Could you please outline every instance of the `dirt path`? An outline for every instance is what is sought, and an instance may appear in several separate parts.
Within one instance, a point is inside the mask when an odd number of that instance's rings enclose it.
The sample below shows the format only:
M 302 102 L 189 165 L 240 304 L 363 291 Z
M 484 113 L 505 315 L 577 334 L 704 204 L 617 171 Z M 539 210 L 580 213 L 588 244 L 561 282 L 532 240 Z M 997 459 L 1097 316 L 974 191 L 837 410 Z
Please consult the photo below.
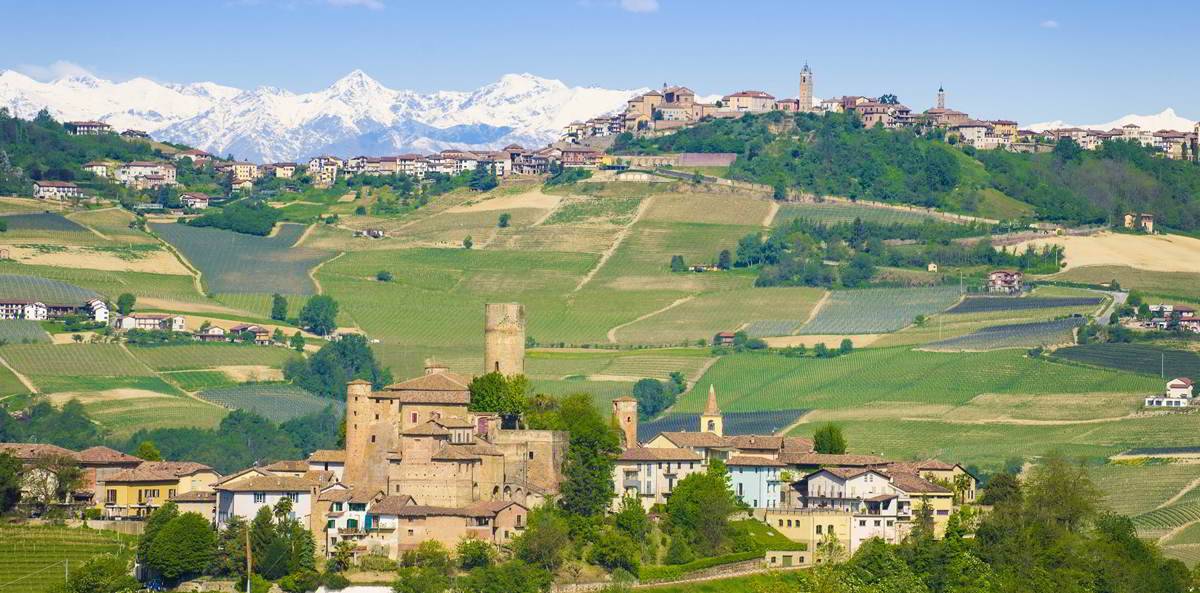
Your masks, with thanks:
M 111 241 L 112 239 L 108 236 L 102 233 L 90 225 L 72 218 L 77 213 L 73 212 L 64 216 L 64 217 L 87 229 L 97 236 L 106 241 Z M 107 210 L 113 210 L 117 208 L 111 206 L 110 208 L 106 208 L 89 211 L 90 212 L 97 212 Z
M 343 251 L 329 259 L 321 262 L 308 271 L 308 275 L 312 281 L 316 289 L 316 294 L 323 294 L 323 288 L 316 276 L 318 271 L 326 264 L 340 258 L 347 253 Z
M 638 317 L 631 321 L 617 325 L 607 331 L 607 338 L 610 343 L 616 343 L 616 332 L 623 328 L 644 320 L 661 313 L 694 299 L 696 295 L 691 295 L 678 299 L 667 305 L 661 308 Z
M 770 227 L 780 208 L 779 202 L 772 199 L 768 212 L 764 217 L 762 224 L 765 227 Z
M 1188 521 L 1170 530 L 1156 540 L 1159 545 L 1163 545 L 1170 539 L 1184 530 L 1200 522 L 1200 518 L 1196 520 Z
M 802 323 L 796 331 L 811 322 L 825 305 L 830 298 L 831 292 L 829 291 L 825 291 L 822 296 L 812 309 L 804 323 Z
M 156 234 L 151 235 L 186 268 L 190 271 L 193 279 L 193 284 L 197 294 L 207 297 L 207 295 L 203 288 L 200 270 L 189 261 L 179 250 Z
M 316 226 L 315 224 L 309 224 L 306 228 L 303 234 L 289 247 L 294 248 L 299 247 L 312 233 Z
M 781 430 L 776 432 L 775 434 L 781 436 L 785 436 L 800 425 L 806 423 L 807 421 L 806 417 L 809 412 L 804 412 L 791 424 Z
M 39 392 L 35 385 L 25 376 L 16 370 L 2 357 L 0 357 L 0 363 L 12 373 L 31 393 L 36 394 Z
M 1183 487 L 1182 489 L 1166 501 L 1161 504 L 1156 506 L 1154 510 L 1160 509 L 1175 503 L 1188 493 L 1200 485 L 1200 478 L 1196 478 Z
M 571 293 L 577 292 L 590 282 L 592 279 L 616 251 L 631 231 L 633 227 L 642 217 L 649 208 L 655 196 L 651 196 L 644 199 L 639 205 L 637 212 L 629 224 L 624 227 L 619 231 L 610 247 L 603 252 L 600 259 L 597 263 L 580 281 Z

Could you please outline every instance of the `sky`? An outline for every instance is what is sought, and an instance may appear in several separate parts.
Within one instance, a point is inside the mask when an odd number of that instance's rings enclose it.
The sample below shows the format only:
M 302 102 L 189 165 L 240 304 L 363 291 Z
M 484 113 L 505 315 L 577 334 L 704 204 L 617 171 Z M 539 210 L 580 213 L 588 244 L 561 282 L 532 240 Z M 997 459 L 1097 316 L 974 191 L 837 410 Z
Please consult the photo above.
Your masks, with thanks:
M 945 85 L 949 106 L 982 118 L 1008 118 L 1024 123 L 1060 119 L 1076 123 L 1099 123 L 1130 113 L 1150 114 L 1172 106 L 1182 116 L 1200 120 L 1200 2 L 1080 0 L 927 1 L 693 0 L 281 0 L 119 1 L 112 2 L 0 0 L 0 69 L 15 69 L 41 79 L 82 70 L 113 81 L 142 76 L 164 82 L 211 81 L 241 88 L 273 86 L 301 93 L 321 89 L 357 67 L 390 88 L 421 91 L 474 89 L 509 73 L 527 72 L 573 85 L 625 89 L 682 83 L 704 96 L 757 88 L 781 96 L 795 96 L 799 69 L 807 61 L 814 71 L 816 97 L 894 93 L 908 106 L 922 110 L 933 105 L 938 85 Z

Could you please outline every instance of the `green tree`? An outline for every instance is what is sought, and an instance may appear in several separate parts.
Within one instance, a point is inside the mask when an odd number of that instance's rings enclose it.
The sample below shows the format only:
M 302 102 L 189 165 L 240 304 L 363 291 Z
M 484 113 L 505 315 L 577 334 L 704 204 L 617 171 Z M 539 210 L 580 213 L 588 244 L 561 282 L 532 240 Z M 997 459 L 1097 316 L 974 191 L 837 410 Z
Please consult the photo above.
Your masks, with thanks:
M 161 453 L 152 441 L 146 440 L 148 441 L 142 441 L 134 453 L 134 456 L 147 461 L 162 461 Z
M 472 249 L 474 243 L 473 239 L 469 234 L 463 239 L 462 244 L 463 248 L 468 250 Z
M 509 227 L 511 219 L 511 214 L 506 212 L 501 214 L 498 219 L 498 228 L 505 228 Z
M 474 569 L 459 581 L 458 585 L 461 593 L 544 593 L 550 590 L 552 583 L 551 573 L 545 570 L 518 560 L 492 566 Z
M 650 531 L 650 520 L 637 496 L 627 496 L 622 499 L 619 511 L 613 516 L 614 526 L 620 531 L 635 541 L 643 541 Z
M 81 566 L 73 566 L 70 571 L 69 577 L 61 589 L 62 593 L 116 593 L 139 590 L 142 586 L 130 573 L 130 567 L 127 558 L 115 555 L 103 555 L 89 559 Z
M 469 570 L 480 567 L 486 567 L 492 565 L 495 561 L 495 553 L 491 544 L 477 539 L 462 539 L 456 547 L 456 552 L 459 567 L 463 570 Z
M 668 392 L 663 386 L 661 381 L 651 378 L 643 378 L 635 383 L 632 390 L 633 397 L 638 400 L 639 417 L 644 420 L 654 417 L 674 403 L 675 399 L 674 394 Z
M 5 452 L 0 452 L 0 514 L 6 513 L 15 507 L 21 499 L 23 478 L 23 464 L 19 459 Z
M 173 502 L 167 502 L 151 513 L 146 519 L 142 535 L 138 542 L 137 557 L 144 562 L 149 562 L 151 551 L 160 532 L 174 519 L 179 516 L 178 506 Z
M 850 338 L 846 338 L 841 341 L 839 348 L 839 354 L 850 354 L 853 350 L 853 343 Z
M 724 464 L 719 460 L 711 460 L 707 472 L 691 474 L 678 482 L 666 504 L 667 522 L 677 536 L 686 537 L 700 555 L 714 555 L 726 551 L 732 532 L 729 522 L 729 516 L 739 509 L 739 504 L 730 488 Z
M 118 296 L 116 304 L 118 312 L 122 315 L 128 315 L 133 312 L 136 301 L 136 297 L 130 293 L 123 293 Z
M 453 567 L 449 551 L 441 543 L 434 540 L 427 540 L 419 544 L 416 548 L 405 551 L 401 558 L 402 566 L 430 569 L 435 570 L 443 574 L 449 574 Z
M 284 321 L 287 319 L 288 311 L 288 303 L 287 299 L 278 293 L 272 294 L 272 304 L 270 318 L 277 321 Z
M 515 557 L 526 563 L 554 572 L 561 567 L 570 544 L 569 527 L 567 521 L 558 510 L 550 506 L 545 506 L 533 510 L 529 513 L 526 530 L 513 541 L 513 548 Z
M 638 544 L 629 536 L 616 530 L 609 529 L 602 532 L 588 551 L 588 562 L 604 567 L 610 571 L 622 569 L 636 575 L 640 562 L 640 552 Z
M 232 514 L 225 523 L 225 527 L 218 536 L 218 555 L 214 561 L 213 570 L 217 575 L 230 575 L 240 580 L 245 578 L 246 556 L 245 538 L 248 526 L 244 519 L 238 515 Z
M 148 550 L 147 565 L 169 582 L 176 582 L 202 574 L 211 564 L 216 554 L 216 537 L 208 520 L 197 513 L 184 513 L 172 519 L 162 527 Z
M 325 336 L 337 329 L 336 319 L 338 312 L 338 303 L 331 297 L 327 295 L 314 295 L 307 300 L 299 315 L 299 321 L 302 326 L 315 334 Z
M 393 280 L 393 276 L 391 272 L 384 270 L 380 270 L 382 271 L 377 272 L 376 277 L 377 281 L 384 282 L 390 282 Z
M 669 565 L 677 565 L 689 563 L 695 560 L 695 555 L 688 541 L 687 534 L 680 532 L 673 535 L 666 552 L 665 563 Z
M 732 253 L 727 249 L 723 249 L 719 254 L 717 267 L 721 270 L 729 270 L 732 266 Z
M 275 328 L 272 334 L 272 342 L 275 344 L 281 344 L 286 343 L 287 339 L 284 333 L 281 328 Z
M 562 509 L 572 514 L 585 517 L 602 516 L 606 511 L 613 495 L 612 476 L 616 456 L 620 451 L 620 434 L 597 410 L 589 394 L 573 394 L 560 401 L 557 428 L 569 433 L 568 446 L 563 468 L 564 480 L 561 486 L 559 502 Z
M 402 567 L 397 571 L 399 576 L 392 584 L 393 593 L 443 593 L 450 588 L 450 579 L 445 573 L 432 568 L 410 567 Z
M 289 347 L 298 352 L 303 352 L 305 344 L 305 340 L 301 332 L 298 329 L 289 339 Z
M 840 427 L 832 423 L 828 423 L 818 428 L 814 435 L 814 449 L 817 453 L 830 454 L 844 454 L 848 445 Z
M 284 377 L 312 393 L 335 399 L 345 399 L 346 385 L 350 380 L 359 379 L 370 381 L 375 389 L 379 389 L 392 381 L 390 371 L 381 367 L 365 338 L 357 334 L 346 334 L 337 340 L 326 343 L 306 360 L 298 358 L 288 362 L 284 368 Z
M 508 377 L 497 371 L 474 377 L 468 387 L 471 394 L 470 410 L 475 411 L 495 412 L 507 416 L 513 416 L 523 413 L 528 407 L 528 397 L 532 387 L 528 379 L 523 375 L 516 375 Z
M 670 267 L 671 271 L 676 273 L 683 272 L 687 271 L 687 267 L 683 257 L 680 255 L 672 255 L 670 262 Z
M 1026 505 L 1032 515 L 1032 519 L 1044 525 L 1052 525 L 1074 533 L 1080 532 L 1097 513 L 1102 494 L 1092 481 L 1086 466 L 1081 463 L 1073 463 L 1060 453 L 1052 452 L 1042 458 L 1041 462 L 1032 469 L 1024 489 Z

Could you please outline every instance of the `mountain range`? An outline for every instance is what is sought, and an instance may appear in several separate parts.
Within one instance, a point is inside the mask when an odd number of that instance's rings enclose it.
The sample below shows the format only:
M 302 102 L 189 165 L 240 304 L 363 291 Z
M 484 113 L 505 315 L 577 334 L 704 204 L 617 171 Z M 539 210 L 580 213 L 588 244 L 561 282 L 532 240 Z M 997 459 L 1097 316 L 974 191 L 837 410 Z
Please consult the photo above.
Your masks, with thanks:
M 1022 127 L 1039 132 L 1051 129 L 1067 128 L 1072 127 L 1106 131 L 1132 123 L 1142 128 L 1154 131 L 1163 130 L 1173 130 L 1181 132 L 1192 131 L 1197 122 L 1178 115 L 1173 108 L 1168 108 L 1159 113 L 1148 115 L 1130 114 L 1107 123 L 1097 124 L 1070 124 L 1060 120 L 1032 124 Z
M 534 148 L 555 140 L 567 124 L 620 110 L 627 99 L 647 89 L 616 90 L 588 87 L 570 87 L 562 82 L 526 74 L 509 74 L 474 91 L 439 91 L 431 93 L 389 89 L 360 70 L 353 71 L 322 90 L 305 94 L 264 86 L 249 91 L 208 82 L 185 84 L 160 83 L 141 77 L 118 83 L 83 74 L 42 83 L 13 70 L 0 71 L 0 105 L 21 118 L 31 118 L 44 107 L 58 120 L 101 120 L 121 130 L 130 128 L 147 131 L 156 139 L 191 145 L 216 154 L 263 162 L 301 159 L 326 152 L 343 156 L 394 154 L 400 152 L 431 152 L 451 147 L 489 149 L 515 143 Z

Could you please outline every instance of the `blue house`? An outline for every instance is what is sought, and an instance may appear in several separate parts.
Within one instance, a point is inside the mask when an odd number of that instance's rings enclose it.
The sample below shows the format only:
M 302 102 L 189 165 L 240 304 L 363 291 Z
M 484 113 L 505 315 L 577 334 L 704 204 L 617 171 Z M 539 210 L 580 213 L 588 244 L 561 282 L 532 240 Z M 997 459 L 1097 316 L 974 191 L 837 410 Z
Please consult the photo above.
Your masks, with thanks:
M 778 460 L 765 457 L 738 455 L 733 455 L 726 462 L 731 479 L 731 486 L 736 496 L 743 502 L 753 508 L 774 508 L 782 506 L 783 490 L 781 486 L 781 471 L 788 466 Z

